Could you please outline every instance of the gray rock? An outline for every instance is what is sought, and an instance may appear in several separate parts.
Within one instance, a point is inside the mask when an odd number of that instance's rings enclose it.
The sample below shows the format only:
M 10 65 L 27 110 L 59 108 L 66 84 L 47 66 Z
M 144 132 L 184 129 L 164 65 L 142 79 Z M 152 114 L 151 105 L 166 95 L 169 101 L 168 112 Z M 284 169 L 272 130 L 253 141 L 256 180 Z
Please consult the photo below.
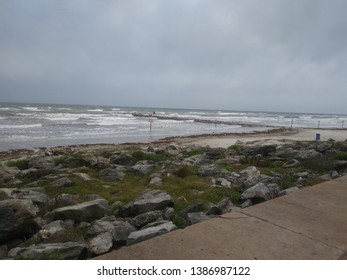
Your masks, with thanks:
M 3 184 L 14 180 L 17 174 L 18 175 L 21 171 L 16 167 L 9 167 L 1 165 L 0 166 L 0 184 Z
M 155 153 L 155 150 L 153 146 L 148 146 L 146 151 L 149 153 Z
M 212 185 L 213 183 L 212 187 L 221 187 L 230 188 L 231 186 L 231 184 L 227 179 L 223 178 L 218 178 L 216 179 L 212 179 Z
M 0 188 L 0 200 L 9 199 L 24 199 L 31 200 L 34 204 L 41 205 L 46 205 L 48 202 L 48 198 L 43 189 L 41 188 Z
M 141 228 L 141 230 L 144 229 L 152 227 L 154 227 L 164 224 L 168 222 L 168 220 L 157 220 L 157 221 L 150 223 L 145 226 Z
M 86 246 L 84 243 L 76 242 L 68 242 L 66 243 L 60 243 L 42 244 L 29 247 L 23 248 L 18 247 L 11 250 L 8 254 L 8 258 L 21 259 L 29 259 L 33 260 L 48 259 L 78 260 L 87 259 L 88 251 Z
M 106 232 L 97 236 L 91 240 L 90 240 L 89 244 L 89 248 L 93 255 L 100 255 L 106 253 L 112 249 L 113 245 L 113 236 L 111 232 Z
M 77 204 L 79 199 L 77 195 L 63 194 L 59 195 L 55 198 L 55 203 L 56 207 L 62 207 L 69 206 Z
M 89 167 L 91 164 L 91 162 L 85 158 L 83 157 L 68 157 L 63 163 L 64 166 L 67 167 L 72 168 L 85 167 Z
M 57 188 L 67 188 L 72 186 L 72 181 L 66 177 L 64 177 L 62 178 L 52 182 L 52 185 Z
M 128 239 L 129 234 L 138 230 L 133 226 L 127 222 L 119 222 L 118 224 L 114 226 L 112 233 L 114 242 L 117 245 L 125 245 Z
M 204 206 L 203 203 L 197 203 L 192 205 L 191 205 L 184 209 L 179 213 L 180 216 L 186 219 L 187 219 L 188 212 L 189 213 L 200 212 L 204 210 Z
M 163 183 L 163 182 L 162 178 L 158 177 L 154 177 L 150 179 L 149 185 L 152 186 L 157 186 L 157 187 L 162 185 Z
M 155 164 L 150 164 L 146 161 L 139 161 L 133 166 L 132 166 L 130 170 L 136 174 L 145 175 L 151 172 L 151 171 L 155 166 Z
M 303 172 L 300 172 L 293 175 L 299 178 L 301 177 L 302 178 L 308 178 L 309 176 L 309 172 L 307 171 Z
M 299 191 L 300 189 L 297 187 L 294 187 L 290 188 L 283 190 L 279 192 L 279 196 L 287 195 L 288 194 Z
M 94 220 L 99 219 L 105 215 L 108 209 L 108 203 L 106 199 L 102 199 L 95 200 L 77 204 L 72 206 L 68 206 L 60 208 L 54 209 L 52 212 L 48 213 L 47 217 L 52 220 L 64 220 L 71 219 L 77 222 L 85 221 L 89 222 Z
M 50 173 L 54 172 L 54 170 L 44 169 L 28 168 L 30 169 L 22 170 L 19 175 L 22 179 L 23 178 L 29 179 L 33 181 L 33 180 L 37 180 L 45 176 L 50 174 Z
M 66 226 L 62 220 L 56 220 L 58 221 L 54 221 L 48 224 L 43 226 L 42 228 L 43 230 L 47 230 L 50 234 L 54 234 L 61 231 L 65 230 Z
M 243 200 L 252 199 L 269 200 L 278 196 L 279 194 L 279 186 L 276 184 L 269 184 L 267 187 L 264 183 L 259 183 L 254 186 L 248 189 L 241 194 L 241 199 Z
M 329 173 L 332 179 L 336 179 L 340 177 L 339 173 L 337 171 L 333 170 L 334 171 L 330 171 Z
M 240 175 L 244 177 L 248 177 L 256 175 L 259 175 L 260 173 L 255 166 L 250 166 L 246 168 L 239 172 Z
M 201 212 L 195 212 L 193 213 L 188 213 L 187 216 L 187 220 L 189 224 L 190 225 L 198 223 L 211 219 L 213 217 L 210 215 L 205 214 L 207 213 Z
M 241 208 L 245 208 L 249 207 L 253 205 L 253 203 L 251 199 L 248 199 L 241 204 Z
M 209 160 L 206 156 L 205 154 L 197 154 L 184 159 L 182 162 L 182 165 L 192 166 L 196 166 L 206 164 L 210 161 Z
M 223 148 L 207 148 L 204 154 L 205 154 L 206 157 L 211 160 L 215 160 L 219 159 L 224 158 L 224 155 L 226 150 Z
M 221 215 L 227 213 L 231 211 L 233 207 L 233 205 L 229 198 L 224 198 L 223 200 L 216 204 L 211 206 L 209 210 L 208 210 L 206 214 L 209 215 Z
M 138 215 L 131 219 L 131 224 L 138 228 L 141 228 L 146 225 L 153 222 L 163 218 L 162 215 L 163 217 L 162 211 L 158 210 L 154 210 L 156 211 L 151 211 Z
M 121 165 L 130 166 L 134 164 L 135 160 L 131 155 L 127 154 L 117 154 L 110 157 L 110 163 L 113 164 L 117 164 Z
M 165 152 L 168 156 L 177 156 L 180 152 L 180 151 L 178 147 L 174 145 L 170 145 L 166 147 Z
M 221 174 L 221 170 L 217 168 L 214 164 L 210 164 L 212 165 L 205 165 L 201 166 L 198 170 L 198 175 L 204 177 L 213 177 L 217 176 Z
M 124 169 L 117 167 L 119 168 L 108 168 L 104 169 L 99 172 L 99 177 L 102 179 L 106 180 L 121 181 L 123 180 L 125 176 Z
M 12 239 L 26 237 L 33 235 L 37 231 L 39 227 L 38 222 L 36 216 L 38 209 L 33 205 L 32 201 L 28 200 L 12 199 L 0 201 L 0 243 L 4 243 Z
M 243 146 L 241 149 L 241 154 L 248 157 L 249 156 L 254 156 L 258 155 L 267 156 L 271 153 L 276 151 L 276 145 L 264 145 L 260 146 Z
M 163 215 L 163 219 L 166 220 L 172 220 L 175 216 L 175 211 L 172 207 L 168 207 L 162 210 Z
M 299 166 L 300 164 L 300 162 L 299 161 L 295 159 L 292 159 L 288 161 L 283 164 L 282 167 L 287 168 L 294 168 Z
M 91 165 L 92 168 L 100 169 L 104 169 L 109 167 L 110 165 L 110 160 L 107 158 L 99 156 L 100 157 L 97 157 L 93 158 L 93 161 Z
M 241 171 L 240 170 L 241 179 L 238 180 L 242 183 L 240 184 L 246 188 L 246 189 L 251 187 L 255 185 L 260 182 L 261 178 L 261 175 L 259 170 L 254 166 L 250 166 Z
M 167 207 L 171 207 L 173 204 L 173 200 L 171 196 L 164 191 L 160 190 L 147 190 L 142 192 L 139 198 L 133 202 L 129 203 L 121 208 L 119 211 L 119 215 L 125 217 L 135 216 L 147 212 L 157 210 L 161 210 Z
M 29 168 L 44 169 L 54 169 L 55 167 L 55 158 L 51 156 L 35 156 L 30 159 L 28 164 Z
M 328 180 L 326 181 L 336 179 L 341 176 L 339 174 L 337 171 L 333 170 L 334 171 L 331 171 L 327 174 L 321 176 L 319 177 L 323 180 Z
M 89 174 L 84 173 L 74 173 L 75 176 L 79 179 L 84 182 L 90 182 L 94 180 L 88 175 Z
M 276 156 L 281 157 L 286 157 L 295 156 L 297 153 L 297 151 L 291 147 L 280 147 L 276 150 L 275 154 Z
M 301 150 L 297 153 L 296 158 L 299 159 L 312 159 L 317 157 L 321 155 L 320 153 L 313 149 L 310 149 L 306 150 Z
M 319 177 L 319 178 L 325 181 L 327 181 L 332 180 L 331 176 L 329 175 L 331 174 L 325 174 Z
M 323 153 L 332 148 L 333 145 L 330 143 L 327 142 L 323 142 L 317 146 L 317 151 Z
M 112 232 L 114 227 L 118 224 L 118 221 L 113 217 L 107 217 L 97 220 L 95 220 L 90 227 L 87 232 L 87 236 L 90 237 L 95 237 L 103 233 L 108 232 Z
M 130 233 L 127 243 L 128 246 L 134 244 L 138 243 L 143 241 L 172 231 L 178 228 L 171 222 L 166 223 L 155 227 L 151 227 L 134 232 Z

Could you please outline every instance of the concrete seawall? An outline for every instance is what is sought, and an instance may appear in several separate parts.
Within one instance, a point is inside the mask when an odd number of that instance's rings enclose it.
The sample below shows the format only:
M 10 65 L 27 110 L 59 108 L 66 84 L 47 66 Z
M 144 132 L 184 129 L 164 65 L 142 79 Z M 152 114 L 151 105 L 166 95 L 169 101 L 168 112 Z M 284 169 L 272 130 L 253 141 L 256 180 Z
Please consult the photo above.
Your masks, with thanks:
M 236 212 L 232 212 L 215 219 L 210 220 L 179 230 L 127 247 L 122 248 L 96 258 L 106 260 L 122 259 L 139 260 L 147 259 L 158 260 L 173 259 L 177 260 L 182 259 L 263 259 L 267 260 L 278 259 L 294 260 L 299 259 L 318 259 L 325 260 L 346 259 L 347 245 L 347 175 L 335 180 L 326 182 L 310 187 L 305 188 L 300 191 L 253 206 Z

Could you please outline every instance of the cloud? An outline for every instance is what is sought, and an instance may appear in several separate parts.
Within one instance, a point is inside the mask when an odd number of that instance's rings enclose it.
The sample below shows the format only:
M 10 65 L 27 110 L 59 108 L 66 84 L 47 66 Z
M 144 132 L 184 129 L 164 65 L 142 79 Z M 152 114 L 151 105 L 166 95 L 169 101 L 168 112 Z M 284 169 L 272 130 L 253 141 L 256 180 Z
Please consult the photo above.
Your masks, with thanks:
M 5 0 L 0 3 L 0 89 L 3 101 L 38 101 L 68 103 L 90 103 L 137 106 L 183 107 L 250 110 L 346 112 L 345 106 L 347 99 L 344 77 L 346 76 L 347 40 L 344 35 L 347 25 L 344 13 L 347 3 L 341 0 L 325 1 L 305 0 L 301 1 L 268 0 L 262 1 L 220 0 L 214 1 L 200 0 L 182 1 L 139 0 L 119 1 L 107 0 L 99 1 L 93 0 L 83 1 Z

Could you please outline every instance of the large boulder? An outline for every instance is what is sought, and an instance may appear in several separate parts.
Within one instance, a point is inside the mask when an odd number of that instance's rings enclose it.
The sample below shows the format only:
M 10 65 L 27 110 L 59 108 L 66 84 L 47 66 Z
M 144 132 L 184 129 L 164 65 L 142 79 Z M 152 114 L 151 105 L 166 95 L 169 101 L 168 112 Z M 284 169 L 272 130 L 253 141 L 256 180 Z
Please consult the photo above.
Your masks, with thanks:
M 48 213 L 47 217 L 51 220 L 64 220 L 71 219 L 77 222 L 85 221 L 90 222 L 103 217 L 106 213 L 108 209 L 108 201 L 104 199 L 97 199 L 95 200 L 81 203 L 74 205 L 55 209 L 49 213 Z
M 87 259 L 88 253 L 87 247 L 84 243 L 76 242 L 68 242 L 66 243 L 61 243 L 41 244 L 25 248 L 19 248 L 21 247 L 13 248 L 8 254 L 8 258 L 37 260 L 44 259 L 55 259 L 74 260 L 78 260 Z
M 246 200 L 248 199 L 264 201 L 272 199 L 279 196 L 279 192 L 280 190 L 279 186 L 276 184 L 272 184 L 266 185 L 262 183 L 259 183 L 254 186 L 248 189 L 241 194 L 241 198 L 242 200 Z
M 128 246 L 134 244 L 147 240 L 154 237 L 167 233 L 176 229 L 178 228 L 176 227 L 171 221 L 154 227 L 151 227 L 134 232 L 130 233 L 127 243 Z
M 37 209 L 30 200 L 12 199 L 0 201 L 0 243 L 4 243 L 12 239 L 19 238 L 27 237 L 33 234 L 38 230 L 39 226 L 36 219 Z
M 171 207 L 173 204 L 173 199 L 169 194 L 164 191 L 160 190 L 146 190 L 141 193 L 139 198 L 133 202 L 128 203 L 119 210 L 119 215 L 125 217 L 135 216 L 144 213 L 151 211 L 157 210 L 161 210 L 167 207 Z

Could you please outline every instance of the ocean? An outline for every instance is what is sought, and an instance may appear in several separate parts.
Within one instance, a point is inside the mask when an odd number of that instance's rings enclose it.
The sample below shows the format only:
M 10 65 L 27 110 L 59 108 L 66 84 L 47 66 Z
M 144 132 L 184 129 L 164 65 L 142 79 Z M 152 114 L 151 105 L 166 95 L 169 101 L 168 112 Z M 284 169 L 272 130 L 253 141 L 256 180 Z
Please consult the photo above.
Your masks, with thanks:
M 129 107 L 70 105 L 0 103 L 0 151 L 15 149 L 81 144 L 140 142 L 146 142 L 172 136 L 181 136 L 220 133 L 242 133 L 267 130 L 271 127 L 340 128 L 347 126 L 347 115 L 314 114 L 269 112 L 246 112 L 219 110 L 201 110 Z

